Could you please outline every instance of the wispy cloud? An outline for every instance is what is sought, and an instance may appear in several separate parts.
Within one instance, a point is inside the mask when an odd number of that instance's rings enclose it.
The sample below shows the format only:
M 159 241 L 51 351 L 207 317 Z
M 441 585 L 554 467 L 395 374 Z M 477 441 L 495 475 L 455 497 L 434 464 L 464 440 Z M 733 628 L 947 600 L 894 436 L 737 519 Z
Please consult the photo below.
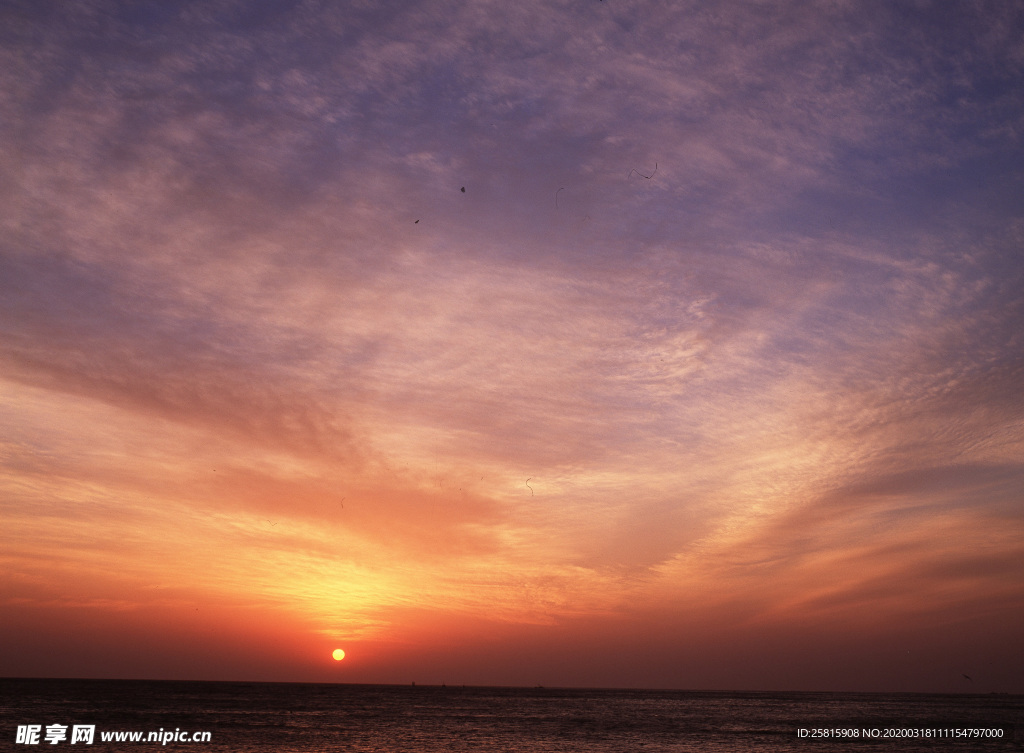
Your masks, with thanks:
M 479 3 L 311 4 L 183 3 L 149 10 L 99 2 L 4 11 L 0 212 L 0 404 L 6 581 L 0 596 L 27 625 L 44 613 L 105 615 L 226 605 L 224 613 L 273 615 L 267 630 L 362 640 L 383 673 L 421 641 L 456 631 L 481 652 L 488 632 L 548 656 L 576 631 L 594 652 L 605 641 L 643 635 L 668 652 L 675 625 L 719 642 L 846 620 L 874 636 L 972 613 L 1007 626 L 1020 586 L 1021 321 L 1019 177 L 1021 14 L 1004 6 L 872 8 L 851 4 Z

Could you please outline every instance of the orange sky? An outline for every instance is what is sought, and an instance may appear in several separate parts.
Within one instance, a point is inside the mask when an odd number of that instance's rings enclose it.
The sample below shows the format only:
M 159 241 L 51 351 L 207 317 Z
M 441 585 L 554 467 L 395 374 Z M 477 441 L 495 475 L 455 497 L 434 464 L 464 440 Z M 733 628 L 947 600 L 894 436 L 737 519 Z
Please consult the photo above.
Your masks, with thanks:
M 441 2 L 387 14 L 192 8 L 149 17 L 86 1 L 66 16 L 41 8 L 9 20 L 0 163 L 10 176 L 0 214 L 6 239 L 0 254 L 0 644 L 0 675 L 719 688 L 1024 692 L 1024 548 L 1022 214 L 1002 197 L 1020 188 L 1021 60 L 1004 19 L 932 10 L 911 19 L 833 7 L 748 18 L 727 3 L 716 17 L 657 3 L 490 7 Z

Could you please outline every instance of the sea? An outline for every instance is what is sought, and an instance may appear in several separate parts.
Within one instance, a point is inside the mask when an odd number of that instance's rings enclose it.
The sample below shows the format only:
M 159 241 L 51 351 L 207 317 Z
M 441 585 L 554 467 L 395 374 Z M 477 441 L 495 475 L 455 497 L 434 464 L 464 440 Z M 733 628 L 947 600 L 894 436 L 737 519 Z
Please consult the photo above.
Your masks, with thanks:
M 936 751 L 1024 750 L 1024 696 L 797 692 L 704 692 L 696 691 L 274 683 L 0 678 L 0 750 L 189 751 L 196 753 L 316 753 L 332 751 L 395 753 L 428 753 L 456 751 L 563 753 L 798 751 L 802 753 L 851 750 Z

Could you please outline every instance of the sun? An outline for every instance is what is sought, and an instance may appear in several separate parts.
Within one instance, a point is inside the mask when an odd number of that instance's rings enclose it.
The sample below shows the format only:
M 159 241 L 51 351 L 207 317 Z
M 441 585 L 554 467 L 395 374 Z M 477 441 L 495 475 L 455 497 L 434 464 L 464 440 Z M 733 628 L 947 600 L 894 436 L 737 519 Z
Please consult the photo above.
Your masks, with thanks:
M 340 649 L 335 649 L 332 653 L 333 659 L 336 661 L 341 661 L 345 656 L 344 650 Z

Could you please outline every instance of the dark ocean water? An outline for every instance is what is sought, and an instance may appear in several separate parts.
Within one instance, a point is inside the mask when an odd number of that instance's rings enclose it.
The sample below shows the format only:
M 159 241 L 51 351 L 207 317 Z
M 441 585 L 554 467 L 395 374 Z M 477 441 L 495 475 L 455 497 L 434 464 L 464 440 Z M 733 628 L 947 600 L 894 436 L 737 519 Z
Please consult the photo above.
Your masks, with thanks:
M 17 679 L 0 679 L 0 750 L 81 750 L 104 751 L 151 750 L 231 751 L 241 753 L 301 753 L 327 751 L 432 753 L 443 751 L 573 752 L 788 751 L 884 750 L 931 751 L 1024 750 L 1024 696 L 825 693 L 718 692 L 397 686 L 261 683 Z M 209 732 L 208 742 L 145 742 L 150 731 L 159 738 Z M 104 742 L 101 737 L 112 732 L 142 732 L 143 742 Z M 94 726 L 94 743 L 71 742 L 74 725 Z M 65 738 L 52 745 L 45 739 L 49 725 L 66 726 Z M 1002 737 L 968 737 L 974 729 L 1002 731 Z M 38 725 L 36 744 L 19 741 L 19 726 L 24 741 L 31 725 Z M 911 736 L 886 739 L 887 733 Z M 879 738 L 865 736 L 878 729 Z

